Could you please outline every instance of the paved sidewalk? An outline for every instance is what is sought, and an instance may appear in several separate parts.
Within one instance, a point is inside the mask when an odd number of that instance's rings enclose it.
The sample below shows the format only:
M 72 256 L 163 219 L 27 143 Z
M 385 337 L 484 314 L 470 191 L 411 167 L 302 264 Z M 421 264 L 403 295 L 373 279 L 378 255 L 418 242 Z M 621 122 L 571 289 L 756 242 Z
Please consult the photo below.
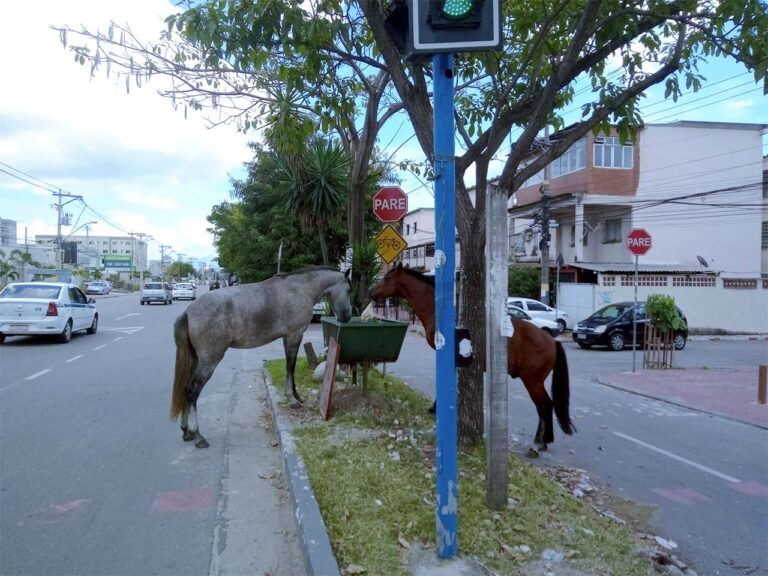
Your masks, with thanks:
M 674 404 L 739 421 L 768 429 L 768 404 L 758 404 L 758 366 L 739 369 L 668 369 L 639 370 L 635 373 L 625 372 L 597 377 L 600 383 Z

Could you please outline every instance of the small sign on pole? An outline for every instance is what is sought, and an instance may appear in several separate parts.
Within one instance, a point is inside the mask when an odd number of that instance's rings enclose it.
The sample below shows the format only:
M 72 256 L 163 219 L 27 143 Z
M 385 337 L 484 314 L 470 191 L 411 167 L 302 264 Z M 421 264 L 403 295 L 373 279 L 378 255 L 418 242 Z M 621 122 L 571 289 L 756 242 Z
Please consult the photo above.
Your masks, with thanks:
M 637 333 L 637 303 L 638 299 L 637 294 L 639 270 L 639 256 L 644 255 L 652 248 L 652 239 L 650 234 L 644 229 L 633 229 L 628 233 L 625 244 L 628 251 L 635 256 L 634 292 L 633 325 L 633 333 L 632 344 L 633 350 L 632 359 L 632 372 L 636 373 L 636 355 Z

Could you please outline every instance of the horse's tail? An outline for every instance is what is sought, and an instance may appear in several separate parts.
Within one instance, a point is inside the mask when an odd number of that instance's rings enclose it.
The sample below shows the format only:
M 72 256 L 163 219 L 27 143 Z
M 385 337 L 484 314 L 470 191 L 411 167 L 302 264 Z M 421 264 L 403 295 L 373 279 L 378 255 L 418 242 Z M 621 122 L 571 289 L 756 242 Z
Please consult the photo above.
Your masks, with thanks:
M 170 413 L 171 420 L 175 420 L 186 408 L 187 401 L 186 390 L 196 359 L 196 354 L 189 338 L 188 318 L 185 311 L 176 320 L 174 326 L 174 338 L 176 345 L 176 355 L 174 377 Z
M 567 361 L 564 349 L 560 341 L 556 341 L 556 356 L 552 376 L 552 392 L 554 411 L 562 431 L 567 435 L 571 435 L 576 429 L 569 416 L 569 378 Z

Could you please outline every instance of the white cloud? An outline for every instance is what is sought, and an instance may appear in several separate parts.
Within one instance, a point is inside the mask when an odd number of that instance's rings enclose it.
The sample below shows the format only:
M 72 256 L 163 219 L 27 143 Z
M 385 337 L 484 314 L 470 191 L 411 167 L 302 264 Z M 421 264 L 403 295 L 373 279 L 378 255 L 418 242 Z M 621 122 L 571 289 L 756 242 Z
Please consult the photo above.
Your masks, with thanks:
M 165 26 L 162 19 L 178 9 L 166 0 L 101 1 L 81 0 L 45 0 L 32 3 L 7 4 L 0 22 L 0 37 L 6 50 L 0 51 L 0 63 L 7 81 L 0 104 L 0 163 L 10 166 L 72 194 L 80 195 L 101 217 L 88 212 L 82 221 L 99 220 L 99 224 L 91 227 L 91 234 L 120 234 L 103 219 L 107 219 L 124 230 L 152 234 L 158 242 L 150 245 L 150 258 L 159 254 L 158 243 L 170 245 L 178 252 L 201 258 L 213 256 L 212 237 L 204 231 L 212 205 L 229 199 L 229 176 L 242 177 L 242 164 L 252 157 L 246 143 L 257 136 L 240 134 L 230 125 L 208 130 L 203 115 L 190 113 L 188 119 L 157 93 L 160 78 L 126 92 L 124 81 L 100 71 L 91 80 L 89 68 L 75 63 L 72 53 L 64 47 L 51 25 L 106 30 L 111 20 L 121 24 L 128 23 L 138 37 L 153 41 Z M 56 212 L 51 207 L 55 199 L 51 193 L 0 172 L 0 217 L 19 221 L 19 234 L 48 234 L 56 232 Z M 78 201 L 66 209 L 76 214 L 81 210 Z M 83 43 L 80 39 L 69 37 L 70 44 Z

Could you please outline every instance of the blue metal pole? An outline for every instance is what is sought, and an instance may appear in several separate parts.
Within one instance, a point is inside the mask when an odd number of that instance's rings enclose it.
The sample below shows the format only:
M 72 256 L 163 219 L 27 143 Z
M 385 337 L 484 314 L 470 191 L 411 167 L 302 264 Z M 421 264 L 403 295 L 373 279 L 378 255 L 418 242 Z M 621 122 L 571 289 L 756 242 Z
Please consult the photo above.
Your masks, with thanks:
M 436 391 L 436 532 L 437 556 L 443 560 L 455 557 L 457 550 L 457 520 L 458 498 L 457 473 L 457 391 L 455 345 L 456 312 L 454 299 L 455 289 L 455 168 L 453 54 L 435 54 L 433 58 L 434 92 L 435 215 L 435 231 Z

